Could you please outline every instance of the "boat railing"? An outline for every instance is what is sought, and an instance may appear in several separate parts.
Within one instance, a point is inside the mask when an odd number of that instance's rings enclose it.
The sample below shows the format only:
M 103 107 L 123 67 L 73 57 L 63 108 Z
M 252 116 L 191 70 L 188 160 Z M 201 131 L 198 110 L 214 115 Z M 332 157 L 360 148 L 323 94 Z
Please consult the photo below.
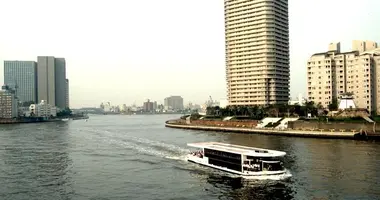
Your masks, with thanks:
M 195 151 L 197 152 L 192 152 L 191 155 L 194 156 L 201 158 L 203 158 L 203 152 L 201 151 Z
M 260 164 L 243 164 L 243 167 L 251 168 L 260 167 Z

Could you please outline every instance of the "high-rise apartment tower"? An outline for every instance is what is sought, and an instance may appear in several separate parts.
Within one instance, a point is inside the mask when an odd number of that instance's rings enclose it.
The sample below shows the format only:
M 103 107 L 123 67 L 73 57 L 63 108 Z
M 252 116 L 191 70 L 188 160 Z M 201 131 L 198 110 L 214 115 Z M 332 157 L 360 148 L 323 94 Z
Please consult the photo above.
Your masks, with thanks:
M 258 105 L 279 104 L 288 103 L 289 99 L 289 39 L 288 16 L 288 0 L 225 0 L 225 22 L 226 74 L 229 105 Z

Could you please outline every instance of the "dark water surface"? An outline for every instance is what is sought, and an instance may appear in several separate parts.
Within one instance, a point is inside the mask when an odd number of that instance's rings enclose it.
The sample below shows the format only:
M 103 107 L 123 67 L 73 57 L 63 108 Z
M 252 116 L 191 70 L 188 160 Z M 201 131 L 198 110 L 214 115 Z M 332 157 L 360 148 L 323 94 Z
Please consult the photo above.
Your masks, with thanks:
M 174 115 L 153 115 L 151 116 L 91 116 L 88 122 L 82 120 L 65 122 L 0 126 L 0 199 L 14 200 L 27 199 L 41 199 L 45 200 L 66 199 L 147 199 L 258 199 L 380 199 L 380 143 L 343 140 L 331 140 L 252 135 L 222 133 L 184 130 L 165 128 L 164 121 L 178 117 Z M 184 156 L 190 150 L 185 143 L 203 141 L 217 141 L 286 151 L 288 154 L 285 160 L 285 165 L 293 175 L 289 180 L 276 181 L 262 180 L 246 180 L 193 164 L 185 161 Z

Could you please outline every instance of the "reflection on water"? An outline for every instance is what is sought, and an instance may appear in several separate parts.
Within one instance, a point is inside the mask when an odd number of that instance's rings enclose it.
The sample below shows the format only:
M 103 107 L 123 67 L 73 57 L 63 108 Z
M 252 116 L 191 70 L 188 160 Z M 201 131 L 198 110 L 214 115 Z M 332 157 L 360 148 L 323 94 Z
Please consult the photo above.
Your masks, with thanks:
M 280 199 L 284 200 L 293 199 L 293 195 L 294 191 L 289 187 L 289 183 L 285 181 L 261 180 L 248 180 L 243 178 L 226 176 L 209 175 L 207 178 L 207 182 L 211 184 L 216 188 L 222 189 L 223 193 L 220 197 L 220 199 L 231 199 L 231 197 L 238 199 L 254 199 L 258 200 L 275 199 Z

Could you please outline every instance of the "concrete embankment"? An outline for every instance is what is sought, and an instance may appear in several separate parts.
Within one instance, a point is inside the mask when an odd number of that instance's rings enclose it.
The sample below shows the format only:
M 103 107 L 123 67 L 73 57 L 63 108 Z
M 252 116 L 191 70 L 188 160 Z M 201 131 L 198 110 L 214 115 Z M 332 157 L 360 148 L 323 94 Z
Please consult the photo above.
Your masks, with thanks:
M 260 134 L 268 135 L 291 136 L 305 137 L 324 138 L 331 138 L 350 139 L 354 139 L 357 133 L 355 132 L 338 132 L 316 131 L 310 131 L 288 130 L 283 130 L 267 129 L 245 128 L 223 127 L 200 126 L 187 125 L 179 124 L 167 124 L 169 123 L 165 124 L 166 127 L 175 128 L 187 129 L 198 130 L 211 131 L 232 132 L 237 133 Z
M 264 128 L 262 129 L 249 127 L 228 127 L 196 125 L 183 123 L 183 121 L 173 120 L 165 122 L 165 126 L 171 128 L 187 129 L 194 130 L 214 131 L 227 132 L 239 133 L 252 134 L 274 135 L 283 136 L 304 137 L 315 138 L 327 138 L 344 139 L 367 140 L 380 140 L 380 134 L 372 133 L 361 133 L 358 131 L 345 131 L 339 130 L 341 131 L 331 130 L 300 130 L 286 129 L 282 130 L 270 128 Z

